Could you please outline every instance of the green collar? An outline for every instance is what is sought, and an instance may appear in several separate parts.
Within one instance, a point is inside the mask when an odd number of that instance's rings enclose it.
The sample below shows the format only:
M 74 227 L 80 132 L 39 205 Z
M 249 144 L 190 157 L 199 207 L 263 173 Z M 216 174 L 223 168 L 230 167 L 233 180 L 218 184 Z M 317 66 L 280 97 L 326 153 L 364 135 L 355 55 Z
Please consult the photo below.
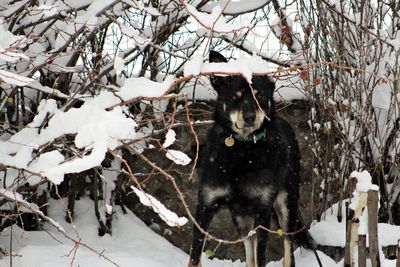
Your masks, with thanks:
M 229 147 L 233 146 L 235 142 L 235 140 L 240 141 L 248 142 L 252 142 L 256 143 L 256 142 L 261 140 L 265 140 L 266 136 L 266 130 L 264 127 L 263 131 L 257 134 L 251 134 L 245 137 L 242 136 L 237 134 L 236 135 L 232 135 L 228 137 L 225 138 L 225 145 Z

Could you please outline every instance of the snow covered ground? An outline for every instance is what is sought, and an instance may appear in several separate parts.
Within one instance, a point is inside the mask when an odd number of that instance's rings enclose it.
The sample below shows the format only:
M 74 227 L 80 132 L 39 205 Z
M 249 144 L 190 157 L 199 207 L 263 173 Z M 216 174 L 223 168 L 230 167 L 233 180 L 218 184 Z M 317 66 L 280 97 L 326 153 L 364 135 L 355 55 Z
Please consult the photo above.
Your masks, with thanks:
M 9 228 L 0 235 L 0 249 L 9 251 L 11 232 L 12 234 L 12 249 L 13 253 L 12 262 L 12 267 L 49 267 L 72 266 L 90 267 L 127 266 L 164 267 L 179 267 L 186 266 L 189 256 L 184 252 L 171 244 L 165 239 L 155 233 L 133 214 L 122 215 L 119 210 L 113 221 L 113 235 L 100 237 L 97 235 L 96 220 L 94 214 L 92 201 L 86 198 L 76 202 L 76 210 L 75 229 L 63 219 L 65 215 L 60 201 L 54 201 L 49 212 L 51 217 L 56 218 L 65 230 L 66 234 L 76 239 L 80 238 L 82 243 L 87 245 L 116 264 L 113 264 L 82 245 L 77 246 L 52 226 L 45 225 L 44 230 L 27 232 L 16 226 Z M 297 266 L 304 267 L 311 267 L 318 266 L 312 252 L 298 249 L 295 253 Z M 246 265 L 240 261 L 220 260 L 216 259 L 210 260 L 203 257 L 203 267 L 243 267 Z M 324 267 L 336 267 L 343 266 L 343 262 L 336 263 L 329 257 L 319 252 Z M 10 257 L 4 257 L 0 262 L 1 267 L 10 266 Z M 384 260 L 382 267 L 395 267 L 395 261 Z M 282 261 L 269 263 L 267 267 L 282 267 Z M 325 231 L 331 226 L 327 225 L 318 231 Z M 337 236 L 335 232 L 331 232 L 334 240 Z

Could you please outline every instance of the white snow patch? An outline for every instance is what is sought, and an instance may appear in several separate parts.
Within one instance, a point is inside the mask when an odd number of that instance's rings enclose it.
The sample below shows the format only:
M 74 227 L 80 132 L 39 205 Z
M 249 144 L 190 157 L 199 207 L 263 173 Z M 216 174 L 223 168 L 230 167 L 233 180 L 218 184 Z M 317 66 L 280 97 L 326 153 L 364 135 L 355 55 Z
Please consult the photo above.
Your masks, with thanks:
M 15 85 L 20 86 L 24 86 L 34 81 L 33 79 L 23 76 L 10 72 L 4 70 L 0 70 L 0 79 L 4 81 L 6 83 Z
M 165 141 L 162 146 L 165 148 L 166 148 L 173 144 L 176 140 L 176 134 L 174 130 L 173 129 L 169 129 L 165 137 L 166 138 Z
M 175 163 L 179 165 L 188 165 L 191 161 L 191 160 L 184 152 L 176 150 L 170 149 L 168 149 L 166 154 L 167 158 L 171 160 Z
M 357 180 L 356 191 L 359 192 L 367 192 L 370 190 L 379 190 L 379 187 L 371 182 L 372 178 L 369 172 L 365 170 L 361 172 L 355 171 L 353 171 L 350 175 L 351 178 L 356 178 Z
M 153 211 L 157 213 L 163 221 L 164 221 L 170 226 L 174 226 L 179 227 L 185 225 L 188 221 L 186 217 L 180 217 L 175 213 L 166 208 L 162 203 L 152 196 L 140 190 L 133 186 L 130 187 L 139 198 L 141 203 L 146 206 L 152 207 Z
M 114 60 L 114 68 L 117 72 L 118 73 L 122 72 L 124 70 L 125 64 L 124 59 L 118 56 L 116 56 Z
M 207 12 L 212 12 L 212 11 L 215 6 L 219 6 L 224 9 L 222 14 L 227 14 L 231 15 L 236 14 L 240 14 L 247 13 L 260 8 L 267 4 L 271 0 L 246 0 L 242 1 L 224 0 L 221 0 L 217 1 L 211 1 L 201 8 L 202 11 Z
M 264 60 L 260 57 L 256 55 L 253 55 L 250 57 L 243 56 L 234 61 L 230 61 L 225 63 L 202 63 L 201 73 L 226 73 L 241 74 L 245 78 L 246 78 L 249 83 L 251 83 L 251 79 L 253 74 L 266 74 L 274 69 L 270 67 L 269 63 Z
M 249 27 L 249 23 L 243 22 L 237 25 L 232 24 L 228 24 L 222 14 L 222 8 L 218 5 L 213 8 L 211 14 L 204 13 L 199 11 L 193 6 L 189 4 L 185 3 L 185 5 L 190 15 L 202 26 L 208 30 L 215 32 L 222 33 L 229 33 L 241 30 Z
M 171 74 L 162 82 L 155 82 L 143 77 L 126 79 L 118 94 L 123 100 L 128 100 L 139 97 L 159 97 L 165 94 L 169 88 L 173 85 L 175 79 Z
M 204 60 L 202 55 L 200 54 L 196 54 L 198 55 L 193 56 L 189 61 L 185 63 L 184 68 L 184 76 L 188 76 L 192 75 L 195 76 L 200 74 L 202 65 Z

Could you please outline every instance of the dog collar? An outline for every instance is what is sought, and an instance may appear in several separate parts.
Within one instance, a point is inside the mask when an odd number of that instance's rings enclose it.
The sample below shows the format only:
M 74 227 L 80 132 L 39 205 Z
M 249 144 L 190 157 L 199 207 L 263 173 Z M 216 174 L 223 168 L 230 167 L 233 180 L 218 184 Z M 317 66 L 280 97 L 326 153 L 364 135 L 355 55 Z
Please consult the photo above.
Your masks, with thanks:
M 233 135 L 226 137 L 224 141 L 226 146 L 230 147 L 234 145 L 235 144 L 235 140 L 239 141 L 248 142 L 253 142 L 255 143 L 260 140 L 264 140 L 266 137 L 266 130 L 264 127 L 263 131 L 257 134 L 252 134 L 248 136 L 244 137 L 240 135 Z

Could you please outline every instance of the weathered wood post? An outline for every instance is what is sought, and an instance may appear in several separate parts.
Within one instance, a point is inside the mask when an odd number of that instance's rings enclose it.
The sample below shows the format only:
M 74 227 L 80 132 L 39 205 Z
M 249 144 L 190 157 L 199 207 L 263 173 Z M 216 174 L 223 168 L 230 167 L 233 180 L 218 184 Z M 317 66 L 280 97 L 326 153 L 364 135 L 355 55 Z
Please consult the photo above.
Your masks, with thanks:
M 368 220 L 369 242 L 369 250 L 372 266 L 373 267 L 381 267 L 380 260 L 379 250 L 378 233 L 378 205 L 379 197 L 378 195 L 379 191 L 373 190 L 369 190 L 368 193 L 367 210 L 368 208 Z
M 354 210 L 349 208 L 350 203 L 346 201 L 345 203 L 346 209 L 346 239 L 345 248 L 344 263 L 344 267 L 351 267 L 352 259 L 352 255 L 350 245 L 351 227 L 351 223 L 354 216 Z M 353 192 L 354 189 L 357 182 L 357 180 L 351 177 L 350 176 L 349 185 L 349 192 Z
M 357 182 L 350 205 L 350 212 L 352 212 L 351 220 L 349 221 L 350 225 L 347 234 L 345 253 L 345 258 L 344 267 L 355 267 L 355 262 L 354 253 L 356 246 L 358 249 L 358 267 L 366 267 L 367 250 L 366 243 L 366 236 L 369 232 L 369 250 L 372 263 L 372 267 L 380 267 L 379 250 L 377 227 L 378 213 L 379 189 L 377 185 L 371 183 L 371 176 L 368 171 L 358 172 L 356 171 L 351 173 L 350 178 L 350 182 L 357 180 Z M 368 209 L 368 218 L 364 210 L 366 206 Z
M 366 267 L 367 252 L 366 241 L 366 235 L 362 234 L 358 236 L 358 267 Z
M 345 250 L 344 263 L 344 267 L 349 267 L 353 266 L 351 264 L 352 260 L 351 255 L 352 255 L 350 246 L 351 226 L 351 222 L 354 215 L 354 211 L 348 208 L 348 202 L 346 202 L 346 239 Z

